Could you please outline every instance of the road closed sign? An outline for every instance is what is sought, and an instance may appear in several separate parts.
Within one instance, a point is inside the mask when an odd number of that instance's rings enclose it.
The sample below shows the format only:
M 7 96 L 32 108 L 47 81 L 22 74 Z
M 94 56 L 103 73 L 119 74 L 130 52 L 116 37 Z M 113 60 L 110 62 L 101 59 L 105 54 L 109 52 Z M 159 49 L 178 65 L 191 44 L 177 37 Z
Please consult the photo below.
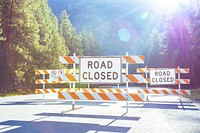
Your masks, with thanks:
M 176 84 L 176 78 L 175 69 L 153 69 L 155 70 L 150 70 L 150 84 L 153 85 L 165 85 Z
M 121 83 L 121 62 L 121 58 L 119 57 L 84 57 L 80 58 L 80 67 L 79 65 L 80 72 L 79 77 L 80 83 L 94 83 L 98 84 L 109 83 Z

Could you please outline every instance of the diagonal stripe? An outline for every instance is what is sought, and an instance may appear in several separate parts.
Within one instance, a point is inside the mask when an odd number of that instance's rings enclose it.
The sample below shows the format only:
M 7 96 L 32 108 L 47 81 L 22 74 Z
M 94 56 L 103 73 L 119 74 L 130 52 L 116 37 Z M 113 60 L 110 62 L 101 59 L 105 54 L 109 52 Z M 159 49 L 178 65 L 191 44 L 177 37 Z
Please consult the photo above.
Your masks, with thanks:
M 161 94 L 156 90 L 151 90 L 156 94 Z
M 170 93 L 165 90 L 163 90 L 161 91 L 165 94 L 169 94 Z
M 56 90 L 52 88 L 51 87 L 51 91 L 54 93 L 56 93 Z
M 172 93 L 178 95 L 178 92 L 175 90 L 171 90 Z
M 144 63 L 144 56 L 139 56 L 139 57 Z
M 184 95 L 188 95 L 188 94 L 185 90 L 181 90 L 181 91 Z
M 70 56 L 63 56 L 63 57 L 66 61 L 68 64 L 72 64 L 75 63 Z
M 70 74 L 66 74 L 66 77 L 71 81 L 77 81 L 75 77 L 74 76 Z
M 128 63 L 132 64 L 136 64 L 136 63 L 135 59 L 134 61 L 133 58 L 130 57 L 132 56 L 123 56 L 123 57 Z
M 35 70 L 35 74 L 40 74 L 42 73 L 38 70 Z
M 144 89 L 144 92 L 148 94 L 151 93 L 146 89 Z
M 120 101 L 125 101 L 126 100 L 125 97 L 122 97 L 124 96 L 119 93 L 113 93 L 114 96 Z
M 64 95 L 60 92 L 58 92 L 58 98 L 61 99 L 66 99 Z
M 87 97 L 88 100 L 96 100 L 91 94 L 87 92 L 83 92 L 83 94 L 86 98 Z
M 67 92 L 72 98 L 73 99 L 80 100 L 80 99 L 76 93 L 74 92 Z
M 100 97 L 104 100 L 112 100 L 104 93 L 98 93 Z
M 46 70 L 44 70 L 42 71 L 46 74 L 48 74 L 50 73 Z
M 186 84 L 190 84 L 190 80 L 188 79 L 183 79 Z
M 128 94 L 136 101 L 144 101 L 136 94 Z
M 130 80 L 130 81 L 135 83 L 139 82 L 135 77 L 135 76 L 129 74 L 125 76 Z
M 41 84 L 43 83 L 39 80 L 36 80 L 36 84 Z

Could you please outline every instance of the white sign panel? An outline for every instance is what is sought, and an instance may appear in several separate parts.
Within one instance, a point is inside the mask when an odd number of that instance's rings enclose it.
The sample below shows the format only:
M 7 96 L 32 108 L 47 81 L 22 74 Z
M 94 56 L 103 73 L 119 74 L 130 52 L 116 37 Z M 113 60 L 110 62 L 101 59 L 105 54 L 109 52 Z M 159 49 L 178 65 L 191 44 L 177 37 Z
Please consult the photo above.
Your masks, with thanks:
M 58 77 L 64 75 L 66 72 L 64 70 L 60 69 L 61 70 L 51 70 L 50 75 L 49 73 L 49 77 L 50 81 L 54 81 L 58 82 Z
M 121 58 L 119 57 L 84 57 L 80 58 L 80 68 L 79 66 L 80 71 L 79 80 L 80 78 L 80 83 L 117 83 L 121 83 Z
M 153 85 L 165 85 L 176 84 L 176 78 L 175 69 L 162 69 L 158 70 L 160 69 L 156 69 L 154 70 L 150 70 L 150 84 Z

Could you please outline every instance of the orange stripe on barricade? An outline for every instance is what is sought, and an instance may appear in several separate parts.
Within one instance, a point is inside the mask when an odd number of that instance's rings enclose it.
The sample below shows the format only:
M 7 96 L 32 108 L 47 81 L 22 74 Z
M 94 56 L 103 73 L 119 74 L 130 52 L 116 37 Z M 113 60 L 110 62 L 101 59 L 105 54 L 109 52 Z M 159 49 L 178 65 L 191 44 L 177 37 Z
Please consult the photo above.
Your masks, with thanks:
M 172 93 L 178 95 L 178 92 L 175 90 L 171 90 Z
M 74 92 L 68 92 L 68 93 L 73 99 L 80 100 L 80 99 L 76 93 Z
M 49 74 L 48 71 L 44 70 L 42 71 L 46 74 Z
M 165 90 L 163 90 L 161 91 L 165 94 L 169 94 L 170 93 Z
M 132 64 L 136 64 L 136 61 L 131 58 L 131 56 L 123 56 L 123 57 L 127 62 Z
M 50 92 L 46 89 L 43 89 L 45 93 L 49 93 Z
M 70 74 L 66 74 L 66 77 L 71 81 L 75 81 L 73 82 L 77 81 L 75 77 L 74 76 Z
M 51 89 L 52 92 L 55 93 L 56 93 L 56 90 L 55 89 Z
M 117 93 L 113 93 L 116 98 L 120 101 L 122 101 L 126 100 L 121 94 Z
M 62 93 L 58 93 L 58 98 L 61 99 L 66 99 Z
M 136 101 L 144 101 L 136 94 L 128 94 Z
M 70 56 L 63 56 L 64 59 L 70 64 L 74 64 L 75 63 L 74 60 L 72 60 Z
M 42 73 L 38 70 L 35 70 L 35 74 L 40 74 Z
M 95 100 L 95 98 L 89 93 L 87 93 L 83 92 L 83 93 L 87 98 L 87 99 L 91 100 Z
M 132 75 L 129 74 L 125 76 L 130 80 L 130 81 L 135 83 L 140 82 Z
M 148 94 L 151 93 L 146 89 L 144 89 L 144 92 Z
M 98 93 L 100 97 L 104 100 L 112 100 L 104 93 Z
M 189 95 L 185 90 L 181 90 L 181 92 L 185 95 Z
M 156 94 L 160 94 L 157 90 L 154 90 L 152 91 Z

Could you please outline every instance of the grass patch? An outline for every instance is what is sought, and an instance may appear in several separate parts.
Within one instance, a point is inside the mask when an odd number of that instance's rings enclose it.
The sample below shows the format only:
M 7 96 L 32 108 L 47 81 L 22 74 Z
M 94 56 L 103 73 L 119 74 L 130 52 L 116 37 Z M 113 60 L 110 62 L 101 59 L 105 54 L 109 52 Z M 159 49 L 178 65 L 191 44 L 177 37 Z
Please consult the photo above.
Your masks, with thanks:
M 15 96 L 26 95 L 30 94 L 34 94 L 34 91 L 29 89 L 24 90 L 22 89 L 18 89 L 15 91 L 10 92 L 6 93 L 2 93 L 4 94 L 0 93 L 0 97 L 4 97 Z

